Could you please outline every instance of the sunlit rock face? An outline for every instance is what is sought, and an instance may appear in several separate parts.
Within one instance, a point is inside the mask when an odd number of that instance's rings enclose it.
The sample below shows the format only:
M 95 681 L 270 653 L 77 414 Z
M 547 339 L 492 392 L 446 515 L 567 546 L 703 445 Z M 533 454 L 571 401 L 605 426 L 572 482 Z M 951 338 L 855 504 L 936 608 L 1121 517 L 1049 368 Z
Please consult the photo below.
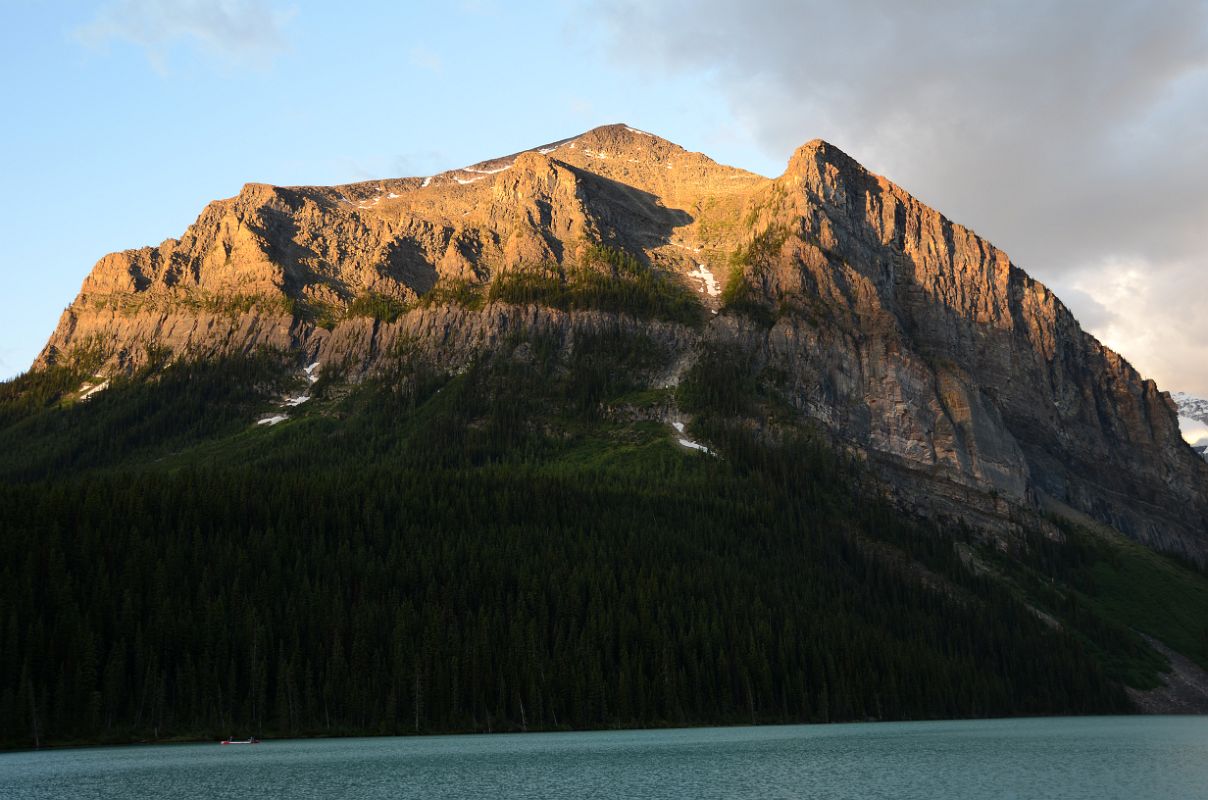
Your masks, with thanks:
M 1008 535 L 1018 521 L 1056 510 L 1089 516 L 1154 547 L 1208 562 L 1208 466 L 1181 437 L 1175 400 L 1088 334 L 1054 295 L 1012 263 L 1005 253 L 820 140 L 795 151 L 783 175 L 770 179 L 724 165 L 626 125 L 612 125 L 520 153 L 435 175 L 328 187 L 276 187 L 249 183 L 236 197 L 211 203 L 180 239 L 100 259 L 38 359 L 43 366 L 85 347 L 101 349 L 105 373 L 133 368 L 152 350 L 202 357 L 267 347 L 296 352 L 299 362 L 347 363 L 351 378 L 372 372 L 407 347 L 426 349 L 452 369 L 510 336 L 533 331 L 563 337 L 619 326 L 641 330 L 684 364 L 712 345 L 736 349 L 753 368 L 776 371 L 788 406 L 868 461 L 905 506 L 928 513 L 959 516 L 985 529 Z M 565 312 L 539 306 L 416 302 L 441 286 L 488 286 L 502 274 L 536 264 L 573 266 L 598 244 L 629 253 L 691 290 L 701 303 L 703 324 L 691 326 L 594 311 Z M 387 317 L 356 313 L 366 300 L 390 302 L 400 311 Z

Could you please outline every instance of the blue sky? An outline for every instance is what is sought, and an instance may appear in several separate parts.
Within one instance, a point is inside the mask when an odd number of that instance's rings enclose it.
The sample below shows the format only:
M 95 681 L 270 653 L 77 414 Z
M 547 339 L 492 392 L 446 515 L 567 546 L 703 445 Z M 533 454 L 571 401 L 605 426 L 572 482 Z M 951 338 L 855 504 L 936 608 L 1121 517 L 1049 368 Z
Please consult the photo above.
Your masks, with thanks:
M 352 13 L 336 3 L 10 2 L 0 12 L 3 101 L 10 120 L 0 130 L 4 191 L 0 196 L 0 281 L 0 377 L 26 370 L 95 261 L 107 252 L 157 243 L 181 233 L 209 200 L 233 195 L 244 182 L 330 184 L 378 177 L 423 175 L 561 138 L 600 124 L 624 121 L 749 168 L 779 172 L 785 157 L 770 159 L 729 117 L 698 76 L 677 73 L 659 79 L 626 68 L 590 22 L 564 3 L 363 3 Z M 192 12 L 205 6 L 227 7 L 235 19 Z M 244 34 L 235 32 L 242 17 L 256 24 Z
M 245 181 L 322 184 L 431 173 L 622 120 L 737 166 L 774 176 L 798 144 L 822 136 L 1006 250 L 1019 265 L 1053 287 L 1089 330 L 1166 388 L 1208 395 L 1208 315 L 1200 311 L 1208 290 L 1208 191 L 1208 0 L 929 0 L 923 7 L 885 0 L 749 0 L 592 0 L 321 3 L 303 0 L 0 0 L 0 93 L 7 123 L 0 127 L 0 378 L 27 369 L 94 262 L 107 252 L 157 243 L 182 232 L 209 200 L 233 195 Z

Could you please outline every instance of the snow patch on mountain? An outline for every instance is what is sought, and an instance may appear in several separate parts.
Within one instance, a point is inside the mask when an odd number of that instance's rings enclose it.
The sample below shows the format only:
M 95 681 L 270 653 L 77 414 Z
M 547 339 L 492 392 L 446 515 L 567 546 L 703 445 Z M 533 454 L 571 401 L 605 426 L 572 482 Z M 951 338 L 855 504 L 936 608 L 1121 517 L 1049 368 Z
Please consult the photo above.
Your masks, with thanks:
M 465 167 L 462 171 L 486 175 L 496 174 L 502 172 L 511 168 L 513 164 L 509 163 L 508 164 L 491 169 L 481 169 L 473 167 Z
M 1203 398 L 1183 392 L 1172 392 L 1171 396 L 1178 407 L 1180 415 L 1208 424 L 1208 399 Z
M 97 384 L 85 383 L 81 386 L 81 393 L 79 400 L 87 400 L 96 394 L 108 388 L 110 381 L 106 379 Z
M 689 273 L 690 276 L 700 280 L 702 282 L 704 291 L 711 297 L 718 297 L 721 293 L 721 289 L 719 284 L 711 270 L 703 263 L 699 263 L 697 269 Z
M 1178 422 L 1182 436 L 1200 456 L 1208 460 L 1208 400 L 1182 392 L 1173 392 L 1171 396 L 1178 409 Z
M 713 451 L 701 444 L 681 436 L 676 438 L 680 445 L 691 449 L 698 450 L 707 454 L 713 455 Z M 684 423 L 680 421 L 672 421 L 671 424 L 678 434 L 683 434 L 685 429 Z
M 312 399 L 310 394 L 305 391 L 297 395 L 283 397 L 280 402 L 280 409 L 296 408 Z M 318 381 L 321 363 L 316 361 L 304 368 L 302 373 L 308 384 L 312 386 Z M 255 425 L 263 425 L 272 426 L 289 419 L 288 414 L 282 413 L 265 417 L 257 420 Z
M 1178 419 L 1181 432 L 1185 440 L 1194 444 L 1203 439 L 1208 439 L 1208 400 L 1182 392 L 1173 392 L 1171 396 L 1178 409 Z

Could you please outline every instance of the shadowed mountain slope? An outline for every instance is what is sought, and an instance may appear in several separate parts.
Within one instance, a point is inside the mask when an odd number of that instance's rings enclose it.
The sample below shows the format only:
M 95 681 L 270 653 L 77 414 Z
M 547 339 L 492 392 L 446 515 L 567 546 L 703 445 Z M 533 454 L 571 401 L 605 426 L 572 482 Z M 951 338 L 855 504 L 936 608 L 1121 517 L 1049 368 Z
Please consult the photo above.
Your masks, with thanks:
M 704 354 L 725 352 L 771 381 L 782 416 L 814 425 L 838 445 L 870 461 L 902 505 L 926 514 L 955 517 L 1006 536 L 1044 514 L 1085 514 L 1157 549 L 1208 561 L 1208 467 L 1181 439 L 1171 397 L 1084 331 L 1061 302 L 998 249 L 823 141 L 811 141 L 794 153 L 783 175 L 770 179 L 727 166 L 625 125 L 610 125 L 534 149 L 435 175 L 328 187 L 245 186 L 236 197 L 211 203 L 179 240 L 104 257 L 93 269 L 35 366 L 95 361 L 96 380 L 136 369 L 152 357 L 214 357 L 275 347 L 302 363 L 340 364 L 352 382 L 388 369 L 405 349 L 457 370 L 514 335 L 537 332 L 566 342 L 619 325 L 652 338 L 667 360 L 647 377 L 650 387 L 673 385 Z M 777 422 L 764 415 L 751 423 L 774 439 Z

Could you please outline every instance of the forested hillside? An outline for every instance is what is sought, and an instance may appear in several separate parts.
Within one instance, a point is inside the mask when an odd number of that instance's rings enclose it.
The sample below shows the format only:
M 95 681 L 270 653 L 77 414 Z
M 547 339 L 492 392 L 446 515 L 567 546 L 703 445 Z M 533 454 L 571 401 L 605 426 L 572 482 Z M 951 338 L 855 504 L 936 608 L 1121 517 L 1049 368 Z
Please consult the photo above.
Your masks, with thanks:
M 0 386 L 0 739 L 6 746 L 256 734 L 270 736 L 510 730 L 1112 712 L 1131 708 L 1124 686 L 1155 687 L 1166 664 L 1136 631 L 1175 643 L 1202 663 L 1208 662 L 1208 637 L 1172 614 L 1208 612 L 1204 578 L 1192 568 L 1073 527 L 994 541 L 961 526 L 915 520 L 891 507 L 870 471 L 804 424 L 786 422 L 775 373 L 760 372 L 724 348 L 703 353 L 675 387 L 650 390 L 647 375 L 667 358 L 654 342 L 619 329 L 562 343 L 534 336 L 510 340 L 457 372 L 400 350 L 392 368 L 365 381 L 347 381 L 338 364 L 325 367 L 309 401 L 276 426 L 253 424 L 301 381 L 296 365 L 279 353 L 167 365 L 156 359 L 83 402 L 75 399 L 89 365 L 64 363 Z M 682 446 L 669 421 L 680 420 L 713 454 Z M 1149 583 L 1167 591 L 1141 597 L 1134 589 Z

